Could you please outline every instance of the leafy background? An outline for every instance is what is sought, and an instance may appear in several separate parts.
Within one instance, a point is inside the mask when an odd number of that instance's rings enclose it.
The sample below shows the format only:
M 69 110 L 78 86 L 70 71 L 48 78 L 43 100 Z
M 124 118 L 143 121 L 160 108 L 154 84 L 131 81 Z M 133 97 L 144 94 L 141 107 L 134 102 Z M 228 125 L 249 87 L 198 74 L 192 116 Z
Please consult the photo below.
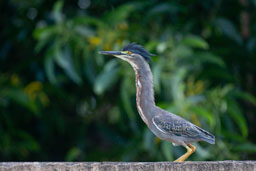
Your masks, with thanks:
M 137 1 L 95 0 L 61 1 L 40 0 L 36 1 L 18 0 L 0 1 L 1 16 L 0 49 L 0 161 L 165 161 L 173 160 L 186 151 L 183 147 L 173 147 L 170 142 L 161 141 L 152 134 L 142 121 L 137 112 L 135 104 L 135 87 L 133 70 L 126 62 L 98 54 L 98 50 L 119 50 L 129 42 L 137 42 L 156 55 L 152 58 L 151 67 L 153 72 L 156 101 L 157 105 L 181 116 L 216 135 L 216 145 L 210 145 L 203 142 L 196 143 L 197 150 L 189 160 L 252 160 L 256 158 L 256 127 L 255 68 L 256 62 L 255 53 L 256 45 L 255 0 L 211 0 L 167 1 L 145 0 Z

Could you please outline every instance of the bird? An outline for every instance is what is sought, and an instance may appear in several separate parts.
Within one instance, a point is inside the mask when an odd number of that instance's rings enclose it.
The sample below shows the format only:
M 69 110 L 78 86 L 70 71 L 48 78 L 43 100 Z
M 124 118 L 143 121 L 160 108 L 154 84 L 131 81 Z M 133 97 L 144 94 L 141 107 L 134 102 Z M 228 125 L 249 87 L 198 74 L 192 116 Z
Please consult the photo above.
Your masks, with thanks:
M 129 43 L 120 51 L 100 51 L 97 53 L 104 55 L 110 55 L 116 57 L 120 59 L 128 62 L 132 67 L 135 73 L 136 83 L 136 104 L 138 112 L 140 116 L 147 126 L 153 133 L 153 134 L 162 140 L 170 142 L 175 146 L 184 146 L 186 149 L 188 151 L 173 162 L 184 162 L 191 154 L 195 152 L 196 148 L 192 143 L 200 141 L 204 141 L 211 144 L 215 144 L 215 136 L 181 117 L 172 113 L 162 109 L 155 104 L 153 82 L 152 73 L 149 64 L 151 60 L 151 56 L 156 56 L 151 53 L 147 51 L 144 47 L 135 43 Z

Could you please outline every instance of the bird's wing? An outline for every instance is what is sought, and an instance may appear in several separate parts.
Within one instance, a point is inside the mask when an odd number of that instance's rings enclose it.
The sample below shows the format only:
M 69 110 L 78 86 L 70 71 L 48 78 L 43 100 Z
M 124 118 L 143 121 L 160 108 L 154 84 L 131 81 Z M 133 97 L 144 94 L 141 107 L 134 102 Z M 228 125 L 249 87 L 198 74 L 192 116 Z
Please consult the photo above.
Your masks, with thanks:
M 200 132 L 196 127 L 196 126 L 180 117 L 171 115 L 158 115 L 154 117 L 153 116 L 152 120 L 155 126 L 162 132 L 166 134 L 174 135 L 179 136 L 191 138 L 200 138 Z

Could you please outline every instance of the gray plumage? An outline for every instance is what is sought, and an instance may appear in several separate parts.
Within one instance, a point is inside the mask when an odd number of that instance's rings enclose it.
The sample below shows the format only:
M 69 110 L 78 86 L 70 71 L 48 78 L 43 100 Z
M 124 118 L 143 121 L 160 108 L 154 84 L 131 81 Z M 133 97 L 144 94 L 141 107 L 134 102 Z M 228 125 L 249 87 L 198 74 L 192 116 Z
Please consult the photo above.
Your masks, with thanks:
M 138 112 L 143 120 L 149 128 L 155 135 L 161 139 L 171 142 L 175 145 L 181 145 L 187 148 L 188 152 L 184 155 L 180 157 L 177 161 L 184 161 L 188 156 L 194 152 L 195 148 L 191 143 L 199 141 L 205 141 L 211 144 L 215 144 L 215 137 L 208 132 L 186 120 L 174 114 L 164 110 L 155 105 L 154 97 L 153 84 L 152 73 L 149 66 L 148 62 L 153 54 L 150 53 L 141 46 L 134 43 L 132 43 L 124 47 L 123 51 L 101 51 L 100 54 L 113 55 L 126 61 L 130 63 L 133 68 L 135 72 L 136 78 L 136 101 Z
M 168 140 L 172 142 L 177 145 L 183 145 L 183 143 L 188 144 L 198 141 L 205 141 L 211 144 L 214 144 L 214 136 L 208 132 L 189 122 L 180 117 L 170 113 L 166 114 L 168 115 L 156 115 L 152 120 L 156 128 L 162 132 L 163 134 L 161 138 L 164 139 Z

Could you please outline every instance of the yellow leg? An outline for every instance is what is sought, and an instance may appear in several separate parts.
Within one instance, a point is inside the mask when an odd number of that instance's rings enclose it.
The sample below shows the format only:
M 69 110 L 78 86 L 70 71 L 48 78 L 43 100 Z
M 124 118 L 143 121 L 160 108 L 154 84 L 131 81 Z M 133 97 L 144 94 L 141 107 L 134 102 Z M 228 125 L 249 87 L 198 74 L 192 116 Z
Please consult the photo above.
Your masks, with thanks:
M 184 162 L 184 160 L 186 160 L 196 149 L 196 147 L 191 144 L 188 144 L 188 147 L 186 144 L 185 148 L 187 149 L 187 152 L 183 155 L 174 161 L 175 162 Z
M 194 145 L 190 144 L 188 144 L 191 149 L 192 149 L 192 153 L 194 153 L 196 149 L 196 147 Z

